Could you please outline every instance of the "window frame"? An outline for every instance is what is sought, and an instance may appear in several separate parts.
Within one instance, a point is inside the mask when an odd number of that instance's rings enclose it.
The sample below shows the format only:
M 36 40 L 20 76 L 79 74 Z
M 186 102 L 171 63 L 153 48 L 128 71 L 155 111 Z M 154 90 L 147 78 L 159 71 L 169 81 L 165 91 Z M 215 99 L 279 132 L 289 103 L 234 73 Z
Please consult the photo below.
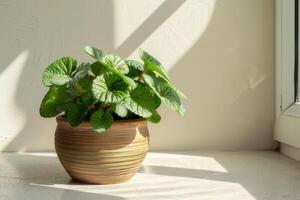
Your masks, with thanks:
M 297 100 L 297 92 L 298 88 L 297 83 L 298 72 L 297 68 L 298 62 L 298 34 L 294 34 L 299 31 L 298 29 L 298 19 L 295 17 L 299 9 L 295 9 L 298 4 L 297 0 L 276 0 L 276 121 L 274 129 L 274 138 L 278 141 L 300 149 L 300 104 Z

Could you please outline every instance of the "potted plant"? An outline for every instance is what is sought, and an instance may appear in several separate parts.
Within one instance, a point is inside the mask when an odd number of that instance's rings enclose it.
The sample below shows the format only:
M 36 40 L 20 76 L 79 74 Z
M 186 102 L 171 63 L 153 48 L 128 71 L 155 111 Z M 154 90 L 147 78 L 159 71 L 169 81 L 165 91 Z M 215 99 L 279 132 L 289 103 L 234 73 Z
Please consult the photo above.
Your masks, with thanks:
M 79 64 L 73 57 L 64 57 L 55 61 L 46 68 L 43 74 L 43 84 L 50 89 L 43 99 L 40 108 L 40 115 L 47 118 L 56 117 L 57 125 L 55 136 L 55 148 L 59 159 L 65 169 L 73 179 L 83 182 L 97 184 L 108 184 L 124 182 L 130 179 L 136 172 L 142 163 L 148 150 L 149 135 L 147 125 L 147 121 L 158 123 L 161 118 L 157 111 L 162 102 L 167 106 L 181 115 L 185 113 L 180 98 L 185 96 L 170 83 L 168 75 L 158 60 L 157 60 L 144 50 L 140 50 L 140 57 L 142 62 L 134 60 L 122 60 L 119 56 L 88 46 L 84 51 L 93 58 L 96 62 Z

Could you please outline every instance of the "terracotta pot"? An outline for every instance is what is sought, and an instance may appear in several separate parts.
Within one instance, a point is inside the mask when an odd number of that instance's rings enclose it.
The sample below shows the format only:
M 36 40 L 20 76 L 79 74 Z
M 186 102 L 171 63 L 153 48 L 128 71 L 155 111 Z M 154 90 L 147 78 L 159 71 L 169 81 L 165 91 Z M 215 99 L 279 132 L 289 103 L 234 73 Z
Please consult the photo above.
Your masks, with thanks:
M 147 121 L 143 119 L 125 120 L 115 121 L 110 129 L 103 133 L 98 133 L 94 131 L 88 122 L 84 122 L 77 127 L 71 127 L 65 118 L 61 117 L 56 117 L 57 125 L 55 136 L 55 146 L 58 157 L 63 166 L 71 177 L 76 180 L 82 182 L 94 184 L 111 184 L 125 182 L 129 180 L 134 175 L 141 165 L 148 150 L 149 136 L 147 125 Z

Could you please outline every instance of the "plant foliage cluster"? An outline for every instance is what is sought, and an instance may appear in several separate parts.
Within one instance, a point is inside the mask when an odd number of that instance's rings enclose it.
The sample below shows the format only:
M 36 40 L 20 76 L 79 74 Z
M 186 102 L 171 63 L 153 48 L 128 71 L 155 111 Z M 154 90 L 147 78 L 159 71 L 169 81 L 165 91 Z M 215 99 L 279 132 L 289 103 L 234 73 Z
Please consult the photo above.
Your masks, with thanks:
M 50 89 L 43 99 L 40 108 L 40 115 L 47 118 L 56 116 L 63 113 L 71 126 L 75 127 L 85 120 L 89 121 L 94 130 L 98 132 L 103 132 L 111 127 L 114 120 L 124 119 L 145 118 L 154 123 L 158 123 L 161 118 L 157 111 L 162 102 L 171 109 L 183 116 L 184 110 L 180 99 L 185 96 L 170 83 L 169 77 L 159 61 L 144 50 L 139 51 L 142 62 L 134 60 L 123 60 L 118 56 L 98 49 L 93 47 L 87 46 L 84 50 L 89 55 L 96 60 L 92 63 L 84 63 L 78 64 L 74 58 L 70 57 L 63 57 L 55 61 L 45 69 L 42 80 L 44 85 Z

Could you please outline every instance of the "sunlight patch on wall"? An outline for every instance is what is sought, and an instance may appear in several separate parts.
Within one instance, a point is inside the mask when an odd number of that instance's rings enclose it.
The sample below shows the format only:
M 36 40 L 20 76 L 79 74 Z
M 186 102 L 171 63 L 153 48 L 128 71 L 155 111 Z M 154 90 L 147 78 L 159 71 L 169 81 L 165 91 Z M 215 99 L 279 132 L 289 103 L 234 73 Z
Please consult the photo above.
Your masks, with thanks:
M 152 15 L 154 11 L 160 7 L 163 2 L 162 0 L 156 1 L 144 1 L 134 0 L 132 1 L 113 1 L 114 15 L 114 25 L 113 23 L 114 29 L 114 48 L 116 49 L 122 45 L 138 28 L 142 26 L 145 21 Z
M 26 63 L 29 55 L 29 50 L 24 50 L 12 61 L 0 75 L 0 86 L 2 84 L 1 95 L 6 98 L 2 98 L 0 106 L 1 110 L 0 116 L 1 122 L 0 132 L 0 136 L 6 136 L 1 138 L 0 137 L 0 142 L 4 140 L 9 140 L 5 142 L 7 142 L 12 139 L 10 134 L 14 134 L 20 132 L 26 120 L 24 113 L 16 106 L 15 99 L 15 94 L 18 88 L 18 82 L 13 80 L 17 80 L 20 78 L 22 70 Z
M 214 0 L 192 0 L 188 1 L 172 1 L 169 6 L 169 1 L 164 1 L 159 7 L 157 1 L 147 1 L 147 7 L 145 7 L 145 1 L 131 1 L 135 3 L 123 3 L 119 2 L 114 6 L 116 10 L 115 18 L 115 47 L 117 52 L 123 56 L 137 58 L 138 56 L 136 49 L 140 47 L 152 53 L 154 56 L 159 55 L 158 58 L 165 66 L 167 70 L 171 69 L 195 43 L 201 36 L 208 25 L 214 9 L 215 4 Z M 137 11 L 133 15 L 128 12 L 133 10 Z M 142 12 L 140 11 L 139 7 L 143 7 Z M 149 11 L 151 11 L 152 15 L 149 15 Z M 136 16 L 140 16 L 137 20 Z

